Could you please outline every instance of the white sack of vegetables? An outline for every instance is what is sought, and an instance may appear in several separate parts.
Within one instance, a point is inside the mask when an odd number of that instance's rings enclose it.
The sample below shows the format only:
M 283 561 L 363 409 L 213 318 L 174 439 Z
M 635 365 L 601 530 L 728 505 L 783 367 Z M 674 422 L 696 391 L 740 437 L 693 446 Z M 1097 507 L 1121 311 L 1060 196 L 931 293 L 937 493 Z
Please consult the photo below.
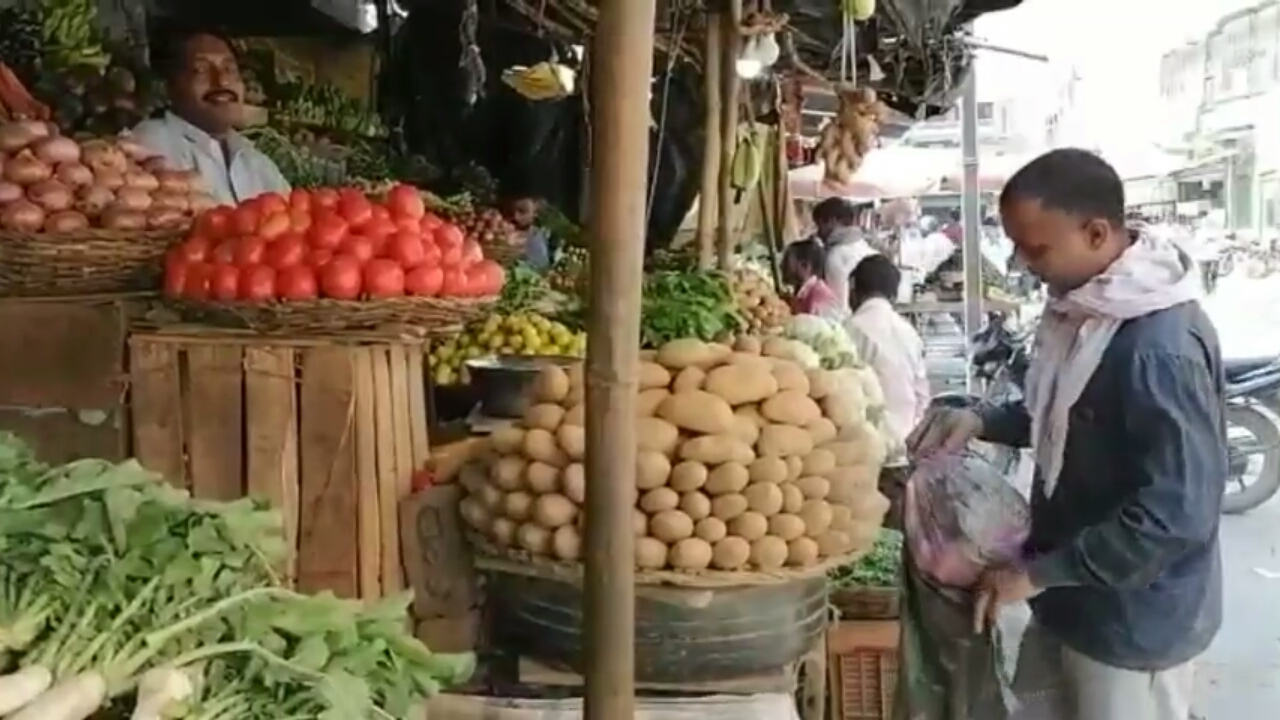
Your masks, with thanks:
M 40 464 L 11 436 L 0 435 L 0 616 L 0 716 L 15 720 L 87 720 L 108 705 L 132 708 L 131 720 L 179 717 L 217 719 L 358 717 L 409 720 L 426 697 L 469 676 L 474 658 L 433 654 L 406 632 L 408 596 L 368 604 L 324 595 L 304 596 L 278 584 L 275 574 L 287 551 L 278 514 L 249 499 L 228 503 L 192 499 L 132 461 L 120 464 L 87 459 L 56 468 Z
M 739 349 L 687 338 L 642 354 L 637 441 L 636 563 L 639 570 L 713 571 L 767 571 L 788 567 L 801 568 L 867 551 L 889 505 L 876 488 L 885 450 L 881 436 L 867 420 L 858 382 L 854 392 L 838 392 L 839 378 L 829 371 L 796 363 L 790 341 L 739 344 Z M 468 493 L 460 508 L 467 523 L 495 545 L 564 561 L 580 560 L 585 487 L 582 370 L 546 368 L 536 383 L 534 401 L 521 424 L 494 432 L 487 461 L 467 467 L 461 479 Z

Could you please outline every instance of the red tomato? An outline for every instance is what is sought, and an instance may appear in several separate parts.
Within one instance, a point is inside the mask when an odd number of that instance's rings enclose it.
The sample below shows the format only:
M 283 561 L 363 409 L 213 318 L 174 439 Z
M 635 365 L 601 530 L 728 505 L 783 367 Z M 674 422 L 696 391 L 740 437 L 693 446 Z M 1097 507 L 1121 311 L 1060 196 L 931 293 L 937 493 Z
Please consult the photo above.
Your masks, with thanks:
M 377 242 L 371 238 L 359 235 L 352 235 L 345 239 L 338 249 L 339 253 L 349 256 L 362 263 L 374 258 L 377 254 Z
M 331 262 L 334 257 L 334 251 L 327 249 L 313 249 L 306 261 L 306 264 L 315 269 L 319 269 Z
M 289 233 L 277 239 L 269 244 L 266 250 L 264 261 L 269 265 L 277 269 L 282 269 L 301 264 L 306 256 L 308 248 L 305 241 L 301 235 L 296 233 Z
M 434 296 L 439 294 L 443 283 L 444 271 L 438 266 L 421 265 L 408 271 L 405 280 L 405 289 L 408 294 L 416 296 Z
M 308 239 L 312 247 L 332 250 L 338 247 L 345 238 L 348 232 L 348 224 L 344 219 L 333 213 L 327 211 L 314 217 L 313 223 L 308 232 Z
M 457 246 L 461 246 L 465 239 L 465 235 L 459 227 L 450 223 L 444 223 L 434 229 L 433 236 L 436 242 L 444 247 Z
M 189 238 L 176 249 L 176 253 L 189 262 L 204 262 L 210 253 L 211 247 L 211 242 L 207 238 L 197 235 Z
M 393 216 L 400 218 L 422 219 L 426 213 L 425 205 L 421 195 L 416 188 L 403 184 L 398 184 L 389 191 L 387 195 L 386 203 Z
M 362 267 L 359 261 L 349 256 L 337 255 L 320 270 L 319 283 L 324 296 L 335 299 L 346 300 L 358 299 L 362 290 Z
M 236 241 L 234 258 L 235 264 L 241 267 L 262 263 L 268 243 L 263 237 L 248 236 Z
M 398 232 L 411 232 L 418 237 L 424 234 L 421 228 L 420 220 L 412 218 L 401 217 L 394 219 L 394 224 Z
M 252 200 L 257 203 L 263 215 L 271 215 L 285 213 L 289 210 L 289 202 L 280 194 L 273 192 L 269 192 L 257 196 Z
M 377 238 L 385 238 L 397 232 L 397 228 L 393 222 L 389 220 L 380 220 L 375 218 L 361 225 L 356 229 L 359 233 L 368 237 Z
M 440 295 L 447 297 L 467 297 L 470 293 L 470 288 L 468 278 L 465 272 L 458 268 L 448 268 L 443 271 L 443 277 Z
M 276 270 L 270 266 L 258 264 L 242 268 L 239 283 L 239 299 L 247 301 L 263 302 L 275 299 L 276 287 Z
M 421 229 L 425 233 L 434 233 L 435 230 L 443 225 L 444 221 L 438 216 L 428 211 L 422 218 L 419 224 Z
M 163 292 L 166 297 L 177 298 L 183 295 L 188 276 L 189 264 L 185 259 L 171 252 L 166 261 L 166 266 L 164 274 Z
M 191 263 L 187 268 L 186 278 L 183 289 L 183 295 L 187 298 L 195 300 L 206 300 L 210 297 L 211 284 L 214 266 L 204 262 Z
M 319 188 L 311 192 L 311 205 L 314 212 L 317 209 L 328 209 L 332 210 L 337 208 L 339 199 L 338 191 L 331 188 Z
M 505 282 L 505 271 L 501 265 L 491 260 L 485 260 L 469 268 L 468 273 L 470 290 L 472 294 L 480 296 L 494 296 L 500 293 Z
M 291 191 L 288 202 L 291 211 L 301 211 L 309 213 L 312 206 L 312 199 L 311 195 L 307 190 L 296 188 Z
M 286 212 L 279 212 L 268 215 L 264 215 L 261 219 L 257 234 L 269 240 L 276 238 L 292 229 L 291 216 Z
M 394 261 L 386 259 L 372 259 L 364 267 L 363 279 L 365 292 L 370 296 L 377 298 L 395 297 L 404 296 L 406 288 L 406 280 L 403 268 Z
M 312 216 L 309 210 L 305 209 L 292 209 L 289 214 L 290 224 L 290 229 L 294 232 L 305 233 L 311 226 L 313 222 Z
M 256 204 L 251 201 L 237 206 L 232 214 L 231 223 L 231 234 L 240 235 L 245 235 L 256 232 L 259 227 L 262 214 Z
M 389 238 L 385 250 L 386 257 L 396 261 L 407 270 L 425 263 L 427 257 L 423 242 L 417 233 L 405 232 L 401 231 Z
M 438 245 L 428 239 L 422 242 L 425 257 L 423 262 L 426 264 L 438 266 L 442 264 L 442 254 Z
M 239 244 L 238 240 L 228 240 L 218 244 L 205 260 L 221 264 L 234 264 L 236 260 L 236 255 Z
M 447 268 L 462 267 L 462 254 L 463 250 L 461 245 L 447 245 L 442 243 L 438 245 L 441 255 L 440 260 L 440 264 Z
M 354 190 L 345 189 L 340 192 L 340 199 L 338 205 L 338 211 L 351 226 L 359 226 L 373 218 L 373 206 L 364 195 Z
M 195 225 L 196 234 L 215 239 L 222 239 L 228 235 L 233 225 L 233 208 L 220 205 L 201 214 L 197 219 Z
M 370 215 L 371 221 L 380 223 L 384 222 L 393 222 L 393 217 L 391 211 L 383 205 L 376 204 L 372 204 Z
M 485 260 L 482 249 L 476 240 L 467 239 L 462 243 L 460 263 L 463 267 L 470 267 Z
M 210 295 L 214 300 L 230 302 L 239 298 L 240 271 L 233 265 L 219 265 L 214 266 L 210 281 Z
M 276 283 L 275 292 L 280 299 L 289 300 L 300 300 L 313 299 L 319 297 L 319 287 L 315 270 L 305 265 L 297 265 L 283 269 L 276 274 Z

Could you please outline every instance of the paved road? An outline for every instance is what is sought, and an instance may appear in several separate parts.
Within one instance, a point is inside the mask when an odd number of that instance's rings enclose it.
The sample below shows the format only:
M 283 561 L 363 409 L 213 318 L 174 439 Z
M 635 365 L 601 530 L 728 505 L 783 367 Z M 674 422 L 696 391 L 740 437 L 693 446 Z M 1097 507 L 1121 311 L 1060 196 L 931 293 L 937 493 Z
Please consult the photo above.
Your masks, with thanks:
M 1225 581 L 1225 626 L 1201 666 L 1197 681 L 1196 712 L 1206 720 L 1261 720 L 1278 717 L 1280 705 L 1280 501 L 1274 501 L 1244 516 L 1224 518 L 1222 529 Z M 1229 277 L 1205 303 L 1219 328 L 1225 355 L 1238 357 L 1280 354 L 1280 275 L 1263 280 Z

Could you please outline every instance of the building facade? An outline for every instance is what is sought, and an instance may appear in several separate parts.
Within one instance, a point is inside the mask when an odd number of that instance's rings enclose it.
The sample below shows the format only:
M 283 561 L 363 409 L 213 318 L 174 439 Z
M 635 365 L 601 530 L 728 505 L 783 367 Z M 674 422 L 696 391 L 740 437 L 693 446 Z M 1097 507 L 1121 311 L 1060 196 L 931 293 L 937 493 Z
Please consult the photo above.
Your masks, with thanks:
M 1204 37 L 1166 53 L 1161 59 L 1160 86 L 1163 108 L 1160 132 L 1171 142 L 1180 142 L 1189 160 L 1187 167 L 1175 174 L 1178 202 L 1221 211 L 1229 228 L 1256 229 L 1264 233 L 1276 232 L 1280 199 L 1280 149 L 1273 135 L 1280 130 L 1280 0 L 1271 0 L 1222 17 Z

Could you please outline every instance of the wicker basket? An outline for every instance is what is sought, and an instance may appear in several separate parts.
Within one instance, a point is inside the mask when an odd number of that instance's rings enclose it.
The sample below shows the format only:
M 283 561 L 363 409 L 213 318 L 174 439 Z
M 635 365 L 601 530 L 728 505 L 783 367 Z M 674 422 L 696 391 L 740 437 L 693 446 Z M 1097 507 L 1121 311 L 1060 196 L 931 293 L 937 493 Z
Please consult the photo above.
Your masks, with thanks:
M 899 624 L 895 621 L 841 621 L 831 627 L 827 634 L 828 669 L 830 677 L 829 691 L 832 699 L 830 717 L 834 720 L 890 720 L 899 669 Z
M 55 296 L 150 291 L 158 289 L 162 273 L 163 258 L 168 248 L 183 237 L 182 231 L 132 232 L 93 229 L 71 233 L 48 234 L 0 232 L 0 296 Z
M 502 265 L 508 266 L 525 258 L 525 247 L 524 243 L 513 244 L 500 242 L 480 243 L 485 258 L 495 261 Z
M 185 320 L 230 328 L 250 330 L 263 333 L 318 333 L 373 329 L 396 325 L 406 325 L 432 331 L 461 325 L 488 314 L 495 298 L 476 298 L 456 299 L 421 297 L 404 297 L 354 301 L 326 299 L 269 303 L 176 301 L 172 303 Z
M 850 587 L 833 591 L 830 595 L 830 604 L 838 610 L 840 618 L 848 620 L 888 620 L 897 619 L 900 615 L 900 589 L 891 587 Z

